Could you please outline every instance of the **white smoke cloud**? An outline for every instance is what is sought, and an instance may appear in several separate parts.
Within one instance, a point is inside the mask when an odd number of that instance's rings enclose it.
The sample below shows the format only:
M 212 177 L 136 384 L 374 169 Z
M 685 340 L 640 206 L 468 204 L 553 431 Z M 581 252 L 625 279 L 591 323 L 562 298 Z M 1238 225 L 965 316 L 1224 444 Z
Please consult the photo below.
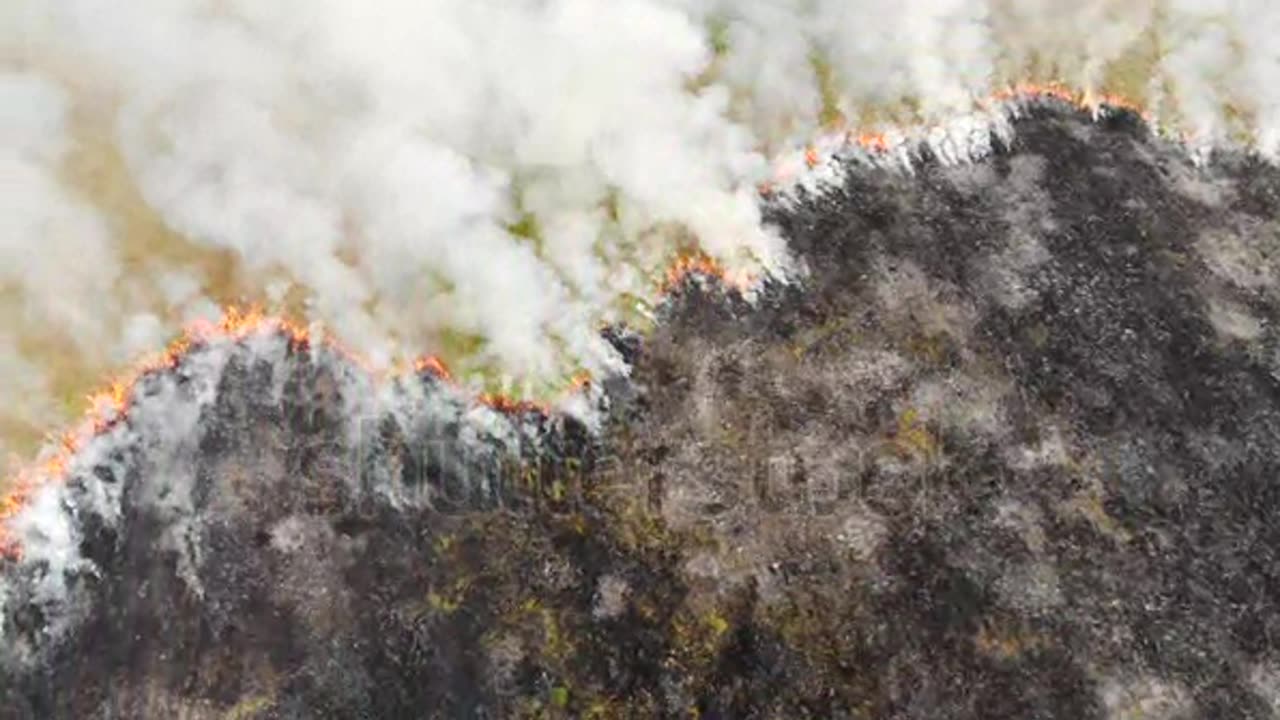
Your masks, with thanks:
M 1058 80 L 1085 91 L 1117 91 L 1133 97 L 1201 143 L 1251 142 L 1268 158 L 1280 154 L 1280 4 L 1267 0 L 330 0 L 6 0 L 0 3 L 0 453 L 31 451 L 31 440 L 67 421 L 68 401 L 196 317 L 215 317 L 219 304 L 246 299 L 278 302 L 332 328 L 347 344 L 380 363 L 400 354 L 441 353 L 464 370 L 485 370 L 528 391 L 560 382 L 574 369 L 624 370 L 597 332 L 601 323 L 627 318 L 635 298 L 652 299 L 662 264 L 690 242 L 736 271 L 792 273 L 783 241 L 763 223 L 756 183 L 782 174 L 815 187 L 840 179 L 841 168 L 826 162 L 804 177 L 804 145 L 840 119 L 897 137 L 894 163 L 909 157 L 909 138 L 954 162 L 989 151 L 992 132 L 1006 133 L 1006 111 L 981 102 L 1008 81 Z M 93 483 L 40 488 L 10 527 L 24 546 L 22 599 L 55 609 L 70 600 L 67 578 L 89 571 L 78 552 L 77 507 L 114 521 L 120 497 Z M 192 481 L 183 445 L 198 437 L 199 410 L 210 403 L 222 362 L 213 352 L 185 401 L 169 385 L 131 415 L 130 437 L 171 442 L 150 501 L 171 517 L 170 549 L 187 553 Z M 510 430 L 492 410 L 457 403 L 435 409 L 464 416 L 466 438 L 492 438 Z M 120 439 L 105 435 L 87 446 L 81 468 Z M 0 615 L 17 588 L 0 583 Z M 376 406 L 384 389 L 350 394 Z
M 810 138 L 837 116 L 859 124 L 963 120 L 930 141 L 952 160 L 986 150 L 993 114 L 969 115 L 997 85 L 1027 77 L 1135 95 L 1204 141 L 1250 138 L 1267 154 L 1280 153 L 1280 55 L 1272 48 L 1280 7 L 1267 1 L 1185 0 L 634 0 L 275 0 L 8 0 L 0 11 L 0 295 L 1 439 L 50 428 L 66 409 L 66 394 L 89 390 L 102 373 L 175 332 L 180 323 L 242 298 L 277 301 L 320 321 L 373 360 L 438 351 L 463 367 L 516 381 L 515 390 L 547 389 L 576 369 L 618 370 L 619 360 L 597 334 L 600 323 L 627 318 L 632 297 L 653 297 L 656 271 L 684 243 L 693 242 L 732 268 L 758 273 L 789 270 L 784 242 L 763 224 L 755 184 L 771 176 L 771 156 Z
M 61 185 L 57 168 L 68 150 L 66 132 L 68 98 L 61 88 L 36 74 L 0 71 L 0 297 L 0 366 L 5 380 L 0 385 L 0 403 L 38 422 L 53 423 L 58 417 L 38 361 L 23 354 L 24 328 L 53 328 L 74 347 L 73 352 L 96 352 L 96 346 L 104 341 L 96 315 L 115 316 L 111 290 L 119 270 L 105 223 L 97 213 Z M 0 435 L 0 450 L 6 449 L 6 438 Z

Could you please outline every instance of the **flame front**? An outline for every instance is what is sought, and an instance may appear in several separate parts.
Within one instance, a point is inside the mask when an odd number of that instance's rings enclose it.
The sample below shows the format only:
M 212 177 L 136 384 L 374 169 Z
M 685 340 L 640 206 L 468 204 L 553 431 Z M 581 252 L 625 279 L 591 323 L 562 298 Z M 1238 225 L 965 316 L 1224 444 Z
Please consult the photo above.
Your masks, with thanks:
M 445 365 L 442 360 L 434 356 L 426 356 L 415 360 L 413 367 L 414 371 L 418 373 L 425 373 L 430 374 L 444 381 L 452 381 L 452 375 Z
M 659 289 L 660 295 L 666 295 L 671 293 L 691 277 L 701 277 L 713 279 L 726 288 L 743 291 L 753 286 L 759 278 L 753 274 L 742 272 L 732 272 L 714 258 L 701 251 L 680 253 L 668 267 L 663 276 Z
M 814 170 L 837 153 L 848 148 L 856 148 L 873 156 L 887 156 L 905 143 L 912 142 L 907 134 L 896 134 L 897 140 L 890 132 L 861 128 L 849 128 L 843 119 L 822 135 L 805 144 L 801 150 L 794 151 L 789 160 L 784 157 L 775 164 L 773 176 L 759 183 L 756 188 L 761 196 L 767 197 L 776 193 L 779 187 L 797 179 L 798 173 L 808 170 Z M 1137 103 L 1123 96 L 1107 92 L 1073 90 L 1065 83 L 1051 81 L 1042 83 L 1030 82 L 1016 83 L 994 91 L 988 96 L 975 102 L 975 108 L 987 111 L 1021 103 L 1052 100 L 1095 114 L 1103 108 L 1133 112 L 1148 122 L 1155 122 L 1152 114 Z M 934 128 L 923 126 L 913 129 L 926 132 Z M 1189 142 L 1190 138 L 1184 134 L 1183 139 Z
M 47 458 L 22 470 L 9 481 L 6 492 L 0 496 L 0 559 L 21 560 L 21 544 L 11 531 L 11 521 L 29 502 L 35 492 L 45 484 L 64 480 L 74 458 L 88 442 L 126 420 L 138 382 L 150 373 L 172 370 L 196 347 L 218 341 L 238 341 L 269 335 L 281 336 L 294 347 L 309 348 L 316 344 L 371 373 L 372 363 L 327 334 L 319 336 L 318 342 L 309 329 L 286 318 L 267 314 L 259 308 L 229 307 L 217 322 L 196 321 L 162 352 L 142 360 L 127 374 L 113 380 L 102 390 L 88 397 L 84 419 L 73 429 L 48 443 Z M 475 401 L 497 411 L 509 414 L 551 414 L 551 405 L 545 402 L 516 399 L 495 393 L 482 393 Z M 444 382 L 455 383 L 454 377 L 440 358 L 428 355 L 416 359 L 403 368 L 390 373 L 385 377 L 399 377 L 409 372 L 430 375 Z M 569 381 L 569 391 L 577 392 L 591 383 L 591 375 L 580 370 Z

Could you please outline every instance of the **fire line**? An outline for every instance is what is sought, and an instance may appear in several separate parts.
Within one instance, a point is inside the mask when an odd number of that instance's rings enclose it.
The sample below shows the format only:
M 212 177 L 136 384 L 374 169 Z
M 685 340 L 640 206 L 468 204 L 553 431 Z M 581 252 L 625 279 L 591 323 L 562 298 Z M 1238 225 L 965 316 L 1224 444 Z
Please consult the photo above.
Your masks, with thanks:
M 251 337 L 277 334 L 300 349 L 317 345 L 350 361 L 355 366 L 375 375 L 371 363 L 327 333 L 315 337 L 305 325 L 252 308 L 228 307 L 217 322 L 200 321 L 186 327 L 181 336 L 160 353 L 143 359 L 131 370 L 108 383 L 104 389 L 89 396 L 85 416 L 73 428 L 51 439 L 52 450 L 46 459 L 20 470 L 0 499 L 0 560 L 18 561 L 22 556 L 22 546 L 7 527 L 41 486 L 64 480 L 74 457 L 93 439 L 127 419 L 136 385 L 146 375 L 175 369 L 194 348 L 216 341 L 240 341 Z M 1112 94 L 1074 91 L 1062 83 L 1019 83 L 993 93 L 978 105 L 1050 100 L 1095 112 L 1102 107 L 1133 112 L 1150 121 L 1150 113 L 1131 101 Z M 692 277 L 705 277 L 729 289 L 744 290 L 756 284 L 757 276 L 730 273 L 722 264 L 703 252 L 689 252 L 678 255 L 668 266 L 657 287 L 661 297 L 670 294 Z M 480 393 L 475 401 L 505 415 L 552 414 L 550 402 L 518 399 L 495 393 Z M 885 133 L 835 129 L 841 148 L 856 147 L 880 156 L 893 150 Z M 401 377 L 408 374 L 429 375 L 453 385 L 456 381 L 442 360 L 428 354 L 389 372 L 388 377 Z M 824 161 L 815 142 L 804 146 L 804 164 L 812 170 Z M 574 374 L 564 392 L 577 393 L 593 382 L 589 372 Z M 764 182 L 757 188 L 762 197 L 772 195 L 787 177 Z

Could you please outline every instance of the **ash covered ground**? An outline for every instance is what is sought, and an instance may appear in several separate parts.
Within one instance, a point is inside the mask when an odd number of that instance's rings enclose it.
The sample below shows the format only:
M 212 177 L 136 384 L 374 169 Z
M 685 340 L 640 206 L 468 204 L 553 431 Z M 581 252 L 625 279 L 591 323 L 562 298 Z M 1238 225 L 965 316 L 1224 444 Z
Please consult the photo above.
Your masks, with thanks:
M 1227 153 L 1201 169 L 1123 112 L 1096 123 L 1078 112 L 1042 108 L 1018 121 L 1012 147 L 974 165 L 921 164 L 913 173 L 854 170 L 842 190 L 770 211 L 810 273 L 802 284 L 770 289 L 754 307 L 694 280 L 673 297 L 653 335 L 614 338 L 635 364 L 632 377 L 604 383 L 607 417 L 598 435 L 568 419 L 515 414 L 508 425 L 478 415 L 430 376 L 417 377 L 390 410 L 362 411 L 368 390 L 340 361 L 286 345 L 224 350 L 210 388 L 184 377 L 203 352 L 139 390 L 191 408 L 188 428 L 157 442 L 141 406 L 111 449 L 71 474 L 63 505 L 79 549 L 70 560 L 9 562 L 4 569 L 0 717 L 367 718 L 420 717 L 984 718 L 1264 718 L 1280 716 L 1280 327 L 1280 171 Z

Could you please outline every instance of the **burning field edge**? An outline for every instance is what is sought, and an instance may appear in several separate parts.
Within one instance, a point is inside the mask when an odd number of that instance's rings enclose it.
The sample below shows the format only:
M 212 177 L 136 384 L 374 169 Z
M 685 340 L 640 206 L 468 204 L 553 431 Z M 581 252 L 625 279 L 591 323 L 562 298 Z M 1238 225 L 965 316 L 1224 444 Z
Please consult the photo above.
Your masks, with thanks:
M 822 192 L 838 185 L 850 162 L 850 151 L 882 167 L 885 163 L 907 167 L 923 147 L 950 161 L 972 161 L 991 151 L 991 139 L 1008 139 L 1002 124 L 1030 106 L 1051 102 L 1098 115 L 1116 111 L 1134 113 L 1151 123 L 1152 117 L 1135 103 L 1117 94 L 1077 91 L 1061 83 L 1016 83 L 977 103 L 983 115 L 978 127 L 962 126 L 961 132 L 981 137 L 956 155 L 940 147 L 935 126 L 907 130 L 869 131 L 833 127 L 796 152 L 782 155 L 775 162 L 774 176 L 757 187 L 762 200 L 785 202 L 797 189 Z M 338 339 L 286 317 L 269 315 L 260 308 L 227 307 L 220 321 L 192 323 L 166 350 L 137 362 L 133 368 L 88 397 L 84 419 L 71 429 L 52 436 L 40 458 L 0 484 L 0 557 L 20 558 L 20 543 L 8 530 L 11 519 L 23 509 L 34 490 L 44 483 L 58 481 L 65 475 L 68 462 L 89 439 L 126 418 L 133 386 L 146 374 L 171 369 L 193 345 L 217 339 L 237 340 L 256 333 L 273 332 L 283 335 L 293 344 L 304 347 L 316 342 L 372 374 L 368 363 Z M 693 275 L 717 282 L 729 291 L 746 292 L 762 283 L 761 277 L 728 273 L 715 259 L 697 251 L 674 258 L 657 286 L 658 297 L 666 297 Z M 477 402 L 514 415 L 528 410 L 550 415 L 556 399 L 515 399 L 494 392 L 477 395 Z M 378 375 L 393 377 L 412 372 L 427 372 L 448 381 L 453 378 L 439 357 L 425 355 Z M 585 371 L 567 380 L 565 394 L 572 394 L 590 385 L 593 379 Z M 806 177 L 819 177 L 817 186 L 803 187 Z M 941 142 L 954 144 L 944 127 Z M 1182 142 L 1190 144 L 1193 138 L 1183 135 Z M 828 165 L 826 174 L 815 172 Z

